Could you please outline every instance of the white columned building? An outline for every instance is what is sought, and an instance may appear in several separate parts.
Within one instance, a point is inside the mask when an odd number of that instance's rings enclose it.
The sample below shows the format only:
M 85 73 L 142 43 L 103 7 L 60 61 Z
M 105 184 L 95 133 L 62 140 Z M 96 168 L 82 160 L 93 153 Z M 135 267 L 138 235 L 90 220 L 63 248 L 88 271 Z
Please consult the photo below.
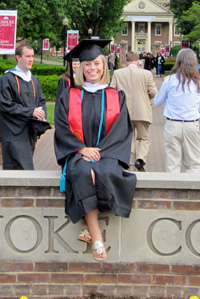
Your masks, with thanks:
M 166 8 L 166 5 L 163 6 L 159 4 L 154 0 L 132 0 L 129 4 L 124 7 L 124 11 L 123 16 L 127 26 L 126 29 L 119 33 L 118 37 L 114 39 L 114 42 L 117 46 L 123 40 L 127 41 L 127 51 L 132 51 L 137 53 L 144 52 L 151 52 L 154 54 L 159 51 L 159 49 L 164 47 L 168 45 L 173 46 L 181 43 L 180 36 L 178 32 L 175 27 L 174 16 L 172 12 Z

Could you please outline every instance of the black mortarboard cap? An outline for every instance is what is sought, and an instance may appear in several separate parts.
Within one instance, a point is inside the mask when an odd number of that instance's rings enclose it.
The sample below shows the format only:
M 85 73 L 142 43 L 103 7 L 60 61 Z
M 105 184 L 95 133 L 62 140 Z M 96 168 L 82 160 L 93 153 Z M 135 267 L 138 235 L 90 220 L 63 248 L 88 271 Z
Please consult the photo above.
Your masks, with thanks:
M 71 57 L 72 59 L 78 57 L 79 57 L 80 62 L 85 61 L 91 61 L 98 57 L 100 55 L 104 55 L 103 48 L 111 42 L 111 40 L 97 39 L 90 39 L 86 40 L 83 40 L 66 55 L 64 59 L 69 60 L 71 55 Z
M 72 58 L 72 62 L 79 62 L 79 58 Z
M 40 120 L 34 117 L 33 117 L 29 119 L 30 124 L 33 130 L 36 134 L 38 136 L 39 136 L 45 133 L 46 130 L 51 129 L 51 126 L 49 122 Z
M 100 55 L 104 55 L 103 48 L 110 43 L 111 40 L 95 39 L 90 39 L 86 40 L 83 40 L 76 46 L 64 57 L 66 59 L 65 60 L 69 61 L 70 65 L 70 69 L 72 70 L 72 59 L 78 57 L 80 62 L 85 61 L 91 61 L 95 59 Z M 71 87 L 75 87 L 74 86 L 73 72 L 71 70 L 70 73 Z

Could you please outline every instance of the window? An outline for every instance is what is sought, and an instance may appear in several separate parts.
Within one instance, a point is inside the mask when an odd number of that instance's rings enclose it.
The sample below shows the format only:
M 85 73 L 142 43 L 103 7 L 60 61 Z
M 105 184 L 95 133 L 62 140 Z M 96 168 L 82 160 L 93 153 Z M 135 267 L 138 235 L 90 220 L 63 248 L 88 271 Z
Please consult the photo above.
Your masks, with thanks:
M 138 32 L 139 32 L 142 33 L 140 32 L 144 33 L 145 31 L 145 25 L 143 23 L 139 23 L 138 26 Z
M 174 34 L 175 36 L 179 36 L 180 32 L 179 31 L 179 27 L 176 25 L 174 25 Z
M 162 45 L 162 41 L 155 41 L 155 45 L 157 46 L 161 46 Z
M 145 3 L 141 1 L 140 1 L 138 5 L 138 9 L 143 10 L 145 7 Z
M 122 30 L 122 35 L 128 35 L 128 25 L 126 23 L 126 27 Z
M 177 41 L 175 43 L 174 41 L 174 46 L 177 46 L 181 44 L 181 42 Z
M 161 36 L 162 34 L 162 25 L 160 24 L 156 24 L 155 27 L 155 35 L 157 36 Z

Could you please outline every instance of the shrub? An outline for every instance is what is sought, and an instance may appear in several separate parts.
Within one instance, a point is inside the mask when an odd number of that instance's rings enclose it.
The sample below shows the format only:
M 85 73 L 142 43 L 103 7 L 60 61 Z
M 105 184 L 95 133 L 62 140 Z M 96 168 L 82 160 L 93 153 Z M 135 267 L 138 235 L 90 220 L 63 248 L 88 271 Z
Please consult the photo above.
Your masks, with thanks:
M 66 67 L 61 65 L 45 65 L 34 62 L 31 72 L 36 76 L 42 75 L 46 76 L 47 75 L 59 75 L 59 76 L 63 75 L 66 70 Z M 2 59 L 0 59 L 0 75 L 4 73 L 7 69 L 13 68 L 16 64 L 16 60 L 14 58 L 10 58 L 6 60 Z
M 171 51 L 170 51 L 173 56 L 176 57 L 179 51 L 181 50 L 182 46 L 181 45 L 177 45 L 173 47 L 171 47 Z
M 44 94 L 47 101 L 55 101 L 58 82 L 60 78 L 64 73 L 65 71 L 65 67 L 63 66 L 48 65 L 50 66 L 44 65 L 37 65 L 36 63 L 36 65 L 32 67 L 31 72 L 36 76 L 39 78 L 42 88 L 42 90 Z M 17 60 L 10 58 L 7 60 L 0 59 L 0 75 L 3 75 L 6 70 L 12 68 L 16 65 L 16 61 Z
M 176 57 L 171 56 L 165 59 L 167 60 L 164 61 L 169 62 L 176 62 Z
M 165 71 L 170 71 L 173 67 L 175 64 L 175 62 L 166 62 L 164 65 Z
M 56 99 L 56 95 L 58 82 L 61 76 L 56 75 L 50 76 L 51 75 L 47 76 L 36 76 L 39 78 L 42 88 L 42 90 L 44 94 L 47 101 L 55 101 Z
M 3 75 L 6 70 L 9 69 L 13 68 L 15 65 L 14 63 L 13 65 L 13 63 L 9 61 L 7 62 L 6 60 L 0 59 L 0 75 Z
M 60 76 L 64 74 L 66 70 L 66 67 L 64 66 L 60 66 L 54 65 L 46 66 L 48 65 L 43 66 L 33 65 L 32 69 L 31 70 L 32 73 L 36 76 L 45 76 L 56 75 Z

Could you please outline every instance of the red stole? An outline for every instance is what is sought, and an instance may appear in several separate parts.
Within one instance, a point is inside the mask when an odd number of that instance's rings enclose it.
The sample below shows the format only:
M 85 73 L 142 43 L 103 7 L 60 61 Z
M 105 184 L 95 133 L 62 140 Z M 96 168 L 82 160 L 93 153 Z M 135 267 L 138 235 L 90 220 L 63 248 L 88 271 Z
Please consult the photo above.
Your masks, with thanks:
M 76 88 L 72 88 L 70 89 L 69 98 L 69 105 L 68 120 L 71 131 L 84 143 L 83 129 L 82 120 L 82 109 L 81 96 L 81 92 L 82 90 Z M 108 134 L 114 122 L 120 113 L 120 108 L 119 95 L 117 91 L 117 90 L 111 88 L 107 88 L 105 89 L 106 99 L 106 135 Z

